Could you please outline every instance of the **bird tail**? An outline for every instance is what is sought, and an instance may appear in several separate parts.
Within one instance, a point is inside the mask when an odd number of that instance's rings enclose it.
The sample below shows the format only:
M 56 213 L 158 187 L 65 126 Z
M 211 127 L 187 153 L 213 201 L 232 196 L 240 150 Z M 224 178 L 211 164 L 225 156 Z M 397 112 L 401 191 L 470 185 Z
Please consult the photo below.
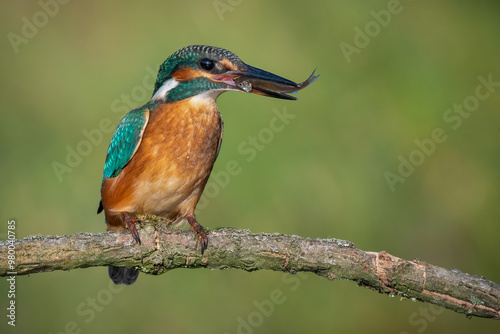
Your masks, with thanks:
M 134 283 L 137 279 L 139 274 L 139 271 L 134 269 L 123 267 L 109 266 L 108 269 L 109 276 L 113 282 L 117 285 L 119 284 L 130 285 Z

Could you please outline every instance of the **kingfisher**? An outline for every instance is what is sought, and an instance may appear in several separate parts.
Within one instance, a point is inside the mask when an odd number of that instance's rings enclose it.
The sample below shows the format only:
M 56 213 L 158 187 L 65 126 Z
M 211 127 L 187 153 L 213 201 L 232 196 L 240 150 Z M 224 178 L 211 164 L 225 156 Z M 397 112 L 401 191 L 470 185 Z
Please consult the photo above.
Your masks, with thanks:
M 195 208 L 201 196 L 220 150 L 223 132 L 223 121 L 216 105 L 217 96 L 226 91 L 242 91 L 281 99 L 296 100 L 295 96 L 287 95 L 305 87 L 318 78 L 313 73 L 307 80 L 300 84 L 246 64 L 232 52 L 221 48 L 202 45 L 192 45 L 180 49 L 165 60 L 160 66 L 151 99 L 144 105 L 128 112 L 119 122 L 109 145 L 105 161 L 101 189 L 101 198 L 97 213 L 104 211 L 108 231 L 120 231 L 128 229 L 137 243 L 142 243 L 135 225 L 138 214 L 149 214 L 163 217 L 170 223 L 188 222 L 199 242 L 202 255 L 208 245 L 208 240 L 205 230 L 195 217 Z M 135 282 L 138 276 L 138 269 L 110 266 L 107 272 L 114 283 L 129 285 Z

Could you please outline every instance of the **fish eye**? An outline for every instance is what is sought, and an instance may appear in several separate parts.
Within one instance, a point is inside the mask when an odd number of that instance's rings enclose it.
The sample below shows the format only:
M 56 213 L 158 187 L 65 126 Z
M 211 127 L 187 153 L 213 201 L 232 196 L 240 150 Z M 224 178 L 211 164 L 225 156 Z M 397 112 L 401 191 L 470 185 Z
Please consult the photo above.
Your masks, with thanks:
M 214 62 L 212 60 L 205 58 L 200 61 L 200 66 L 204 69 L 209 71 L 213 69 L 214 65 Z

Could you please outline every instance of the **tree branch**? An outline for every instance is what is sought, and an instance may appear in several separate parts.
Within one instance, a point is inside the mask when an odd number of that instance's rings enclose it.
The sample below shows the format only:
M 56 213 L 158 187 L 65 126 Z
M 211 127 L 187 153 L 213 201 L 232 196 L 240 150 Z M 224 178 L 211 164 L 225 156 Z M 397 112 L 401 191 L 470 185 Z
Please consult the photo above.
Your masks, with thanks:
M 240 269 L 250 271 L 265 269 L 293 274 L 300 271 L 311 272 L 331 280 L 344 279 L 355 281 L 358 285 L 390 295 L 395 295 L 441 306 L 454 311 L 472 316 L 500 319 L 500 285 L 478 276 L 473 276 L 454 270 L 447 270 L 418 260 L 408 261 L 383 252 L 367 252 L 357 249 L 351 242 L 334 239 L 313 239 L 280 234 L 252 233 L 247 230 L 220 229 L 207 232 L 210 246 L 202 257 L 192 232 L 168 227 L 157 218 L 146 217 L 142 220 L 150 220 L 139 231 L 142 244 L 138 246 L 128 232 L 82 233 L 65 236 L 31 236 L 15 242 L 15 265 L 9 269 L 8 249 L 9 241 L 0 241 L 0 276 L 8 276 L 13 272 L 22 275 L 51 271 L 111 265 L 133 267 L 147 274 L 158 275 L 175 268 Z

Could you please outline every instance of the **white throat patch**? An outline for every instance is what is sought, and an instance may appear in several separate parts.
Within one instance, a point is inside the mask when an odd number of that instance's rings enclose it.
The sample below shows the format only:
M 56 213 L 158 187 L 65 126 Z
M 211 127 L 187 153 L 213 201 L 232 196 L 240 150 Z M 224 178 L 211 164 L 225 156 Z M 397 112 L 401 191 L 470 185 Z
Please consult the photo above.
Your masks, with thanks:
M 151 99 L 153 101 L 158 101 L 165 100 L 168 93 L 171 90 L 178 86 L 179 82 L 177 81 L 173 78 L 171 78 L 163 83 L 161 87 L 159 88 Z

